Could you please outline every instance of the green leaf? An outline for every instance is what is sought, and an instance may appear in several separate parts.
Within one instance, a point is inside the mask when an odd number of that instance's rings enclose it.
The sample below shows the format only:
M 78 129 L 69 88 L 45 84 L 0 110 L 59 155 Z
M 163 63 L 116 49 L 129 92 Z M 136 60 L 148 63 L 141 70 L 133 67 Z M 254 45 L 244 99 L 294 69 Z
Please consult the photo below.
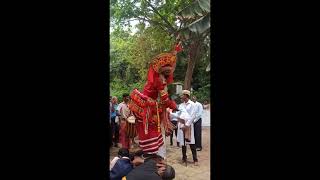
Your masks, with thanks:
M 201 8 L 203 10 L 207 12 L 210 12 L 210 0 L 198 0 L 199 5 Z
M 208 0 L 199 0 L 195 1 L 184 8 L 179 12 L 178 11 L 178 15 L 180 15 L 184 17 L 185 18 L 189 19 L 195 16 L 196 15 L 201 16 L 205 13 L 211 12 L 210 11 L 210 1 Z
M 193 10 L 196 15 L 201 16 L 204 14 L 202 13 L 203 11 L 201 7 L 199 6 L 195 6 Z
M 205 15 L 207 16 L 202 17 L 199 19 L 195 21 L 189 25 L 188 26 L 189 30 L 198 34 L 200 34 L 204 32 L 210 28 L 210 14 Z

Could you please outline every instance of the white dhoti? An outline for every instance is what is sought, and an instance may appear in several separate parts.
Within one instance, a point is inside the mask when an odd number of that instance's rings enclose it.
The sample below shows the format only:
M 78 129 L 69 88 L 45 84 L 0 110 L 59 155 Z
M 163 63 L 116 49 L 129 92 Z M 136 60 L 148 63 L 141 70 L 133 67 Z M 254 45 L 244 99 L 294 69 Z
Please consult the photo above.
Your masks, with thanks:
M 181 128 L 183 124 L 182 125 L 179 121 L 178 126 L 177 136 L 177 140 L 182 146 L 186 145 L 184 143 L 183 130 L 182 132 Z M 195 144 L 194 131 L 194 126 L 193 124 L 189 125 L 191 126 L 191 140 L 190 142 L 186 142 L 186 144 Z

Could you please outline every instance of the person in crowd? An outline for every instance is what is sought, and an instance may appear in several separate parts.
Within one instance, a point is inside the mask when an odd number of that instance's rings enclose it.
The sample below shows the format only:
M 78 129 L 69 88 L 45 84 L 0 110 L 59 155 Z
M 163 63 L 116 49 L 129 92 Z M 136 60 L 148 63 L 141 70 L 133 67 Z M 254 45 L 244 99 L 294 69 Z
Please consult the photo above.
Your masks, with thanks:
M 111 104 L 112 102 L 111 109 L 111 123 L 112 139 L 113 144 L 114 142 L 114 147 L 118 147 L 119 137 L 119 127 L 117 122 L 116 124 L 116 119 L 117 115 L 116 110 L 118 105 L 118 101 L 116 96 L 112 97 Z
M 203 104 L 203 110 L 202 121 L 202 125 L 205 126 L 210 126 L 210 105 L 206 99 Z
M 111 161 L 110 166 L 110 179 L 113 180 L 120 180 L 130 172 L 133 168 L 133 166 L 131 162 L 129 153 L 128 149 L 124 148 L 120 148 L 118 152 L 118 157 L 116 157 Z
M 161 156 L 153 154 L 143 154 L 143 163 L 142 163 L 138 166 L 137 166 L 132 170 L 124 177 L 123 176 L 122 180 L 145 180 L 149 179 L 156 180 L 171 180 L 175 178 L 175 171 L 173 167 L 165 164 L 163 159 Z
M 176 113 L 171 113 L 172 115 L 177 117 L 178 121 L 178 130 L 177 137 L 178 141 L 182 146 L 182 162 L 185 163 L 187 162 L 186 149 L 186 145 L 189 144 L 190 148 L 191 149 L 194 163 L 195 166 L 198 166 L 197 152 L 196 149 L 194 134 L 194 125 L 193 123 L 195 119 L 195 107 L 194 102 L 193 102 L 189 99 L 190 97 L 190 91 L 188 90 L 183 90 L 181 96 L 182 102 L 179 106 L 178 110 L 180 110 Z
M 176 126 L 175 130 L 174 128 L 174 133 L 173 133 L 171 133 L 170 138 L 170 145 L 173 146 L 173 137 L 175 133 L 175 135 L 177 139 L 177 130 L 178 132 L 177 125 L 177 117 L 174 116 L 170 114 L 169 116 L 172 124 Z M 168 109 L 168 113 L 172 113 L 172 109 L 168 108 L 167 111 Z M 178 140 L 177 143 L 177 147 L 178 147 L 180 146 Z
M 113 138 L 112 135 L 113 137 L 112 130 L 111 120 L 112 108 L 112 104 L 111 99 L 112 101 L 112 96 L 110 96 L 109 103 L 109 118 L 108 129 L 110 129 L 109 131 L 110 135 L 109 133 L 109 139 L 110 145 L 109 143 L 109 148 L 111 148 L 113 144 L 112 143 Z
M 168 115 L 170 119 L 172 124 L 175 126 L 174 133 L 172 132 L 170 136 L 170 144 L 172 147 L 173 143 L 173 134 L 175 134 L 177 140 L 177 133 L 178 131 L 177 124 L 178 126 L 177 117 L 171 114 L 174 113 L 172 109 L 168 108 L 167 109 L 167 110 L 169 114 L 170 115 Z M 177 105 L 180 101 L 178 99 L 174 100 L 177 102 Z M 180 145 L 178 141 L 177 142 L 177 147 L 180 147 Z M 177 106 L 178 108 L 178 105 Z
M 143 164 L 144 160 L 143 155 L 143 151 L 141 150 L 137 150 L 139 151 L 134 152 L 132 156 L 131 163 L 132 163 L 134 168 L 142 164 Z
M 205 100 L 203 104 L 203 109 L 209 110 L 210 109 L 209 104 L 207 100 Z
M 133 138 L 130 137 L 128 129 L 129 124 L 128 123 L 128 119 L 132 113 L 131 112 L 128 106 L 129 98 L 129 94 L 125 93 L 124 95 L 123 93 L 123 102 L 119 104 L 118 108 L 117 110 L 120 116 L 120 142 L 123 148 L 127 148 L 130 149 L 132 144 Z
M 195 105 L 195 118 L 193 124 L 194 122 L 194 129 L 195 143 L 197 151 L 201 151 L 202 149 L 202 140 L 201 142 L 202 136 L 202 122 L 203 108 L 202 104 L 198 102 L 196 96 L 192 96 L 192 99 Z

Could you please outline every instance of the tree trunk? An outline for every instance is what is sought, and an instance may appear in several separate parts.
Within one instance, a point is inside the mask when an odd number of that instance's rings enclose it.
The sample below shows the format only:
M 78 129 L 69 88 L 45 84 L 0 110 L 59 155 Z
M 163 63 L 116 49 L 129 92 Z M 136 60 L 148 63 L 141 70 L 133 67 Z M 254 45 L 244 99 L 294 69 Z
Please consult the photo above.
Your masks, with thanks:
M 191 45 L 190 50 L 190 55 L 189 59 L 186 73 L 184 83 L 184 90 L 190 90 L 191 88 L 192 77 L 194 68 L 198 57 L 199 57 L 200 43 L 198 40 Z

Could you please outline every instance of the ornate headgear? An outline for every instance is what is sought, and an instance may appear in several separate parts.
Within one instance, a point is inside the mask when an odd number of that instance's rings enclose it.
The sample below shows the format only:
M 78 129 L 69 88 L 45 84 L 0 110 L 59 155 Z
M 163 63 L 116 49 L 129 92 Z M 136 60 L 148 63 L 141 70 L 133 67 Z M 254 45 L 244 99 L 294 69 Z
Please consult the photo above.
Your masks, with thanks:
M 151 63 L 153 70 L 157 72 L 158 74 L 160 69 L 160 68 L 166 66 L 174 67 L 173 66 L 175 65 L 176 61 L 176 56 L 172 53 L 162 53 L 158 55 L 152 59 Z

